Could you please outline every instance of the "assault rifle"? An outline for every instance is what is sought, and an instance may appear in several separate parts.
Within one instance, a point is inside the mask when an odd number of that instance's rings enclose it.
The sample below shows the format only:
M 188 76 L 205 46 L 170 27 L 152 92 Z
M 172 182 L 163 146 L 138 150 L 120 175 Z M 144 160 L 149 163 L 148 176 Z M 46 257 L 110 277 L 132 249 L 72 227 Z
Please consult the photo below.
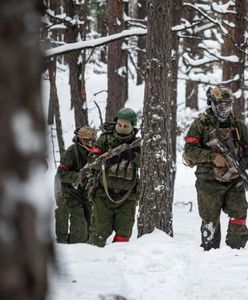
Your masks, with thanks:
M 227 143 L 220 138 L 222 137 L 217 137 L 208 143 L 208 146 L 216 146 L 219 150 L 221 154 L 225 157 L 230 164 L 232 170 L 234 167 L 234 169 L 239 175 L 243 181 L 246 189 L 248 189 L 248 175 L 244 168 L 241 166 L 239 157 L 237 155 L 234 151 L 232 151 Z
M 89 163 L 88 163 L 79 171 L 83 174 L 86 174 L 90 173 L 91 169 L 98 168 L 107 160 L 115 156 L 119 156 L 120 154 L 126 150 L 127 150 L 139 147 L 141 146 L 141 138 L 138 138 L 135 140 L 130 144 L 125 143 L 120 145 L 115 148 L 108 150 L 109 151 L 100 156 L 96 158 L 93 162 Z

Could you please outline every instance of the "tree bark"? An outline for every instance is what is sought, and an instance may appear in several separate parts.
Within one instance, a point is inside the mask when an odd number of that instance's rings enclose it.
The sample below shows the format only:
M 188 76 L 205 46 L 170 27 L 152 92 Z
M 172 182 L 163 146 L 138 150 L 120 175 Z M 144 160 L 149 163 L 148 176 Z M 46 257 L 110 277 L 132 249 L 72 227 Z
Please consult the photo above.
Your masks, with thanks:
M 186 107 L 190 107 L 189 108 L 198 110 L 198 83 L 195 81 L 190 80 L 186 80 Z M 184 52 L 188 52 L 189 56 L 194 59 L 198 59 L 199 57 L 200 52 L 198 46 L 199 41 L 192 38 L 185 38 L 183 41 L 183 46 Z M 193 21 L 196 15 L 195 11 L 191 8 L 186 8 L 184 11 L 184 17 L 191 23 L 193 23 Z M 195 4 L 195 0 L 191 1 L 189 1 L 193 4 Z M 192 34 L 193 36 L 193 31 Z
M 39 38 L 41 1 L 35 1 L 21 0 L 17 1 L 4 0 L 0 2 L 0 41 L 1 46 L 0 57 L 0 72 L 1 76 L 0 93 L 0 125 L 2 129 L 0 133 L 0 138 L 2 146 L 0 150 L 0 218 L 1 222 L 0 245 L 0 300 L 42 300 L 46 298 L 47 288 L 47 263 L 50 254 L 48 245 L 51 245 L 48 219 L 48 211 L 44 208 L 47 201 L 44 185 L 44 194 L 38 195 L 33 184 L 36 180 L 41 185 L 44 181 L 43 175 L 41 171 L 43 167 L 43 158 L 46 153 L 46 144 L 45 123 L 40 93 L 41 65 L 41 59 L 39 49 Z M 45 214 L 42 214 L 35 206 L 40 200 Z
M 172 54 L 173 52 L 172 59 L 172 76 L 171 81 L 172 79 L 171 98 L 171 112 L 172 122 L 171 127 L 172 149 L 172 170 L 170 196 L 171 202 L 173 201 L 174 193 L 174 185 L 176 173 L 176 169 L 177 137 L 177 85 L 178 71 L 179 49 L 179 39 L 176 32 L 172 32 Z M 180 24 L 182 12 L 182 0 L 174 0 L 172 4 L 172 26 L 176 26 Z
M 110 44 L 108 47 L 108 93 L 106 111 L 106 120 L 112 120 L 116 112 L 124 106 L 128 96 L 128 87 L 127 80 L 128 82 L 127 61 L 127 54 L 122 48 L 124 44 L 124 40 L 120 40 Z M 123 19 L 123 15 L 125 6 L 122 0 L 108 0 L 109 16 L 109 35 L 114 34 L 120 32 L 126 28 L 126 25 Z
M 48 121 L 48 125 L 50 125 L 54 124 L 54 120 L 55 118 L 56 127 L 56 131 L 59 149 L 60 155 L 60 157 L 65 150 L 64 140 L 63 137 L 62 124 L 60 114 L 59 100 L 58 97 L 56 83 L 56 59 L 52 59 L 49 63 L 48 66 L 50 85 L 50 93 L 49 106 Z
M 224 38 L 222 50 L 223 55 L 236 55 L 239 60 L 237 63 L 229 62 L 223 62 L 223 80 L 228 80 L 232 79 L 237 75 L 239 76 L 239 80 L 232 82 L 229 86 L 236 95 L 236 98 L 234 102 L 234 112 L 236 116 L 243 120 L 245 119 L 245 111 L 244 88 L 244 81 L 245 59 L 245 54 L 234 46 L 232 42 L 228 38 Z M 235 23 L 235 29 L 231 29 L 228 26 L 228 30 L 235 43 L 240 49 L 245 50 L 245 29 L 246 7 L 247 9 L 246 1 L 238 0 L 235 3 L 236 15 L 228 14 L 224 17 L 227 21 Z
M 98 3 L 97 14 L 97 30 L 101 37 L 107 36 L 108 32 L 108 14 L 107 10 L 108 10 L 106 3 Z M 106 46 L 102 46 L 100 50 L 100 59 L 103 63 L 107 63 L 107 48 Z
M 146 37 L 139 36 L 138 39 L 138 43 L 137 62 L 137 85 L 138 85 L 142 84 L 144 80 L 145 64 L 145 57 L 146 53 L 145 49 L 146 45 Z M 138 0 L 137 9 L 137 15 L 138 19 L 145 19 L 145 18 L 147 15 L 147 0 Z
M 140 202 L 138 222 L 138 236 L 151 232 L 156 228 L 164 231 L 171 236 L 173 235 L 172 220 L 172 204 L 171 191 L 173 187 L 172 177 L 173 175 L 173 168 L 172 164 L 173 160 L 172 129 L 172 88 L 173 88 L 171 79 L 173 70 L 171 58 L 172 44 L 172 0 L 161 1 L 157 0 L 148 0 L 148 7 L 147 42 L 147 67 L 145 77 L 145 93 L 143 117 L 142 131 L 143 145 L 141 153 L 141 172 L 140 195 Z
M 75 126 L 80 127 L 88 125 L 88 119 L 86 102 L 86 98 L 84 76 L 84 70 L 83 65 L 85 62 L 84 58 L 81 64 L 79 63 L 80 51 L 76 51 L 67 55 L 67 59 L 69 66 L 69 81 L 71 93 L 71 108 L 74 108 Z M 79 26 L 77 24 L 67 27 L 66 41 L 70 43 L 76 42 L 77 38 L 81 31 Z M 67 15 L 73 18 L 77 15 L 76 6 L 74 2 L 67 0 L 66 11 L 67 11 Z M 88 4 L 87 0 L 84 4 L 85 8 Z M 86 22 L 84 26 L 87 26 Z

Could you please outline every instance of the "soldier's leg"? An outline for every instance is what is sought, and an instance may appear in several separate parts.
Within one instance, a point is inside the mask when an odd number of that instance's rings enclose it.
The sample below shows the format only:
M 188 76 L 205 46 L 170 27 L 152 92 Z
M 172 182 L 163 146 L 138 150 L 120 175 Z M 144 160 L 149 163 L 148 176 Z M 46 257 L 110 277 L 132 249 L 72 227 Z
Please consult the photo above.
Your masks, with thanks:
M 199 214 L 202 220 L 201 231 L 201 238 L 202 242 L 201 246 L 206 250 L 209 250 L 213 248 L 219 248 L 221 239 L 220 220 L 220 216 L 222 205 L 222 201 L 225 190 L 222 185 L 215 181 L 205 180 L 201 179 L 197 179 L 196 183 L 197 195 Z
M 239 248 L 244 248 L 248 239 L 248 230 L 246 225 L 247 209 L 247 204 L 245 194 L 245 190 L 243 185 L 239 186 L 235 185 L 227 193 L 225 199 L 225 210 L 228 214 L 230 218 L 228 228 L 226 239 L 226 244 L 232 248 L 241 249 Z
M 87 222 L 88 226 L 89 229 L 90 226 L 92 211 L 92 203 L 90 201 L 86 201 L 83 203 L 84 209 L 84 216 Z
M 88 237 L 88 225 L 86 220 L 84 216 L 84 209 L 81 204 L 81 206 L 75 207 L 70 209 L 71 216 L 70 219 L 70 243 L 83 243 L 87 241 Z
M 68 227 L 69 215 L 70 213 L 68 207 L 67 207 L 63 198 L 64 197 L 60 197 L 57 204 L 58 206 L 55 210 L 55 227 L 56 239 L 58 243 L 67 243 L 68 241 Z
M 112 209 L 106 205 L 104 201 L 100 197 L 95 199 L 94 199 L 93 203 L 92 216 L 90 230 L 89 238 L 88 243 L 91 244 L 101 247 L 104 247 L 106 243 L 107 238 L 112 234 L 113 228 L 113 209 Z
M 114 229 L 116 233 L 113 242 L 127 242 L 131 236 L 132 232 L 132 230 L 135 220 L 136 202 L 133 200 L 126 200 L 123 204 L 115 209 L 114 225 Z

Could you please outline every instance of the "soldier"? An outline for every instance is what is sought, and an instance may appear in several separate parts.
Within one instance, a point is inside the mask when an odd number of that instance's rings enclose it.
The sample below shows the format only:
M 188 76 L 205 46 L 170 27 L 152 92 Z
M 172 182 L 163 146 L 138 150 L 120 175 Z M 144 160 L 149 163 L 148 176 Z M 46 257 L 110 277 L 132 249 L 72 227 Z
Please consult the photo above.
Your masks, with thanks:
M 136 148 L 126 150 L 119 155 L 105 160 L 102 166 L 96 166 L 94 172 L 93 178 L 90 179 L 88 184 L 89 190 L 93 203 L 92 222 L 90 232 L 89 243 L 101 247 L 105 246 L 107 238 L 115 231 L 115 236 L 112 242 L 128 242 L 132 232 L 132 228 L 135 220 L 135 216 L 137 193 L 137 189 L 138 178 L 137 169 L 139 165 L 140 151 L 140 145 Z M 104 124 L 104 131 L 95 143 L 88 158 L 92 162 L 96 158 L 100 156 L 105 158 L 109 155 L 108 151 L 117 147 L 125 143 L 130 144 L 137 139 L 136 135 L 138 131 L 135 127 L 137 122 L 137 115 L 131 108 L 122 108 L 116 115 L 112 123 L 108 122 Z
M 202 247 L 206 250 L 213 248 L 219 248 L 221 239 L 220 222 L 220 218 L 221 210 L 228 214 L 229 218 L 228 228 L 226 238 L 226 244 L 232 248 L 240 249 L 245 247 L 248 237 L 248 232 L 246 224 L 247 207 L 244 184 L 228 156 L 223 155 L 216 143 L 219 140 L 224 141 L 237 157 L 241 165 L 245 169 L 248 165 L 248 130 L 244 123 L 233 116 L 232 107 L 234 96 L 230 89 L 222 87 L 216 87 L 207 91 L 209 108 L 193 122 L 186 136 L 185 141 L 184 157 L 187 163 L 193 166 L 198 166 L 195 173 L 197 178 L 196 183 L 197 196 L 199 213 L 202 220 L 201 231 Z
M 56 224 L 55 228 L 58 243 L 73 243 L 86 242 L 88 238 L 88 229 L 89 229 L 92 207 L 87 197 L 86 187 L 87 179 L 85 175 L 83 176 L 80 171 L 87 163 L 87 157 L 96 138 L 96 133 L 93 129 L 86 127 L 82 127 L 75 130 L 75 135 L 73 139 L 74 144 L 73 144 L 65 151 L 61 157 L 60 165 L 57 170 L 57 176 L 61 183 L 61 190 L 57 196 L 57 208 L 55 211 Z

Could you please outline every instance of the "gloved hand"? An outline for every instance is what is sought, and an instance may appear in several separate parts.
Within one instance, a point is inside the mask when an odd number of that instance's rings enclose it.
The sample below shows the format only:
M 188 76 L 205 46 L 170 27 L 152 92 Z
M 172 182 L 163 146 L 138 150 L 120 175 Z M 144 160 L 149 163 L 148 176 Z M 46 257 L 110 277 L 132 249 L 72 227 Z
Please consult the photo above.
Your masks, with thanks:
M 228 162 L 224 156 L 218 153 L 216 153 L 212 161 L 215 166 L 220 167 L 229 167 L 229 163 Z
M 128 149 L 124 151 L 120 154 L 120 158 L 124 160 L 131 161 L 135 158 L 135 151 L 134 153 L 133 149 Z
M 244 169 L 248 169 L 248 163 L 247 159 L 243 158 L 239 161 L 240 166 Z
M 109 168 L 114 165 L 119 163 L 121 159 L 120 158 L 119 156 L 114 156 L 110 158 L 105 160 L 105 167 L 108 168 Z

